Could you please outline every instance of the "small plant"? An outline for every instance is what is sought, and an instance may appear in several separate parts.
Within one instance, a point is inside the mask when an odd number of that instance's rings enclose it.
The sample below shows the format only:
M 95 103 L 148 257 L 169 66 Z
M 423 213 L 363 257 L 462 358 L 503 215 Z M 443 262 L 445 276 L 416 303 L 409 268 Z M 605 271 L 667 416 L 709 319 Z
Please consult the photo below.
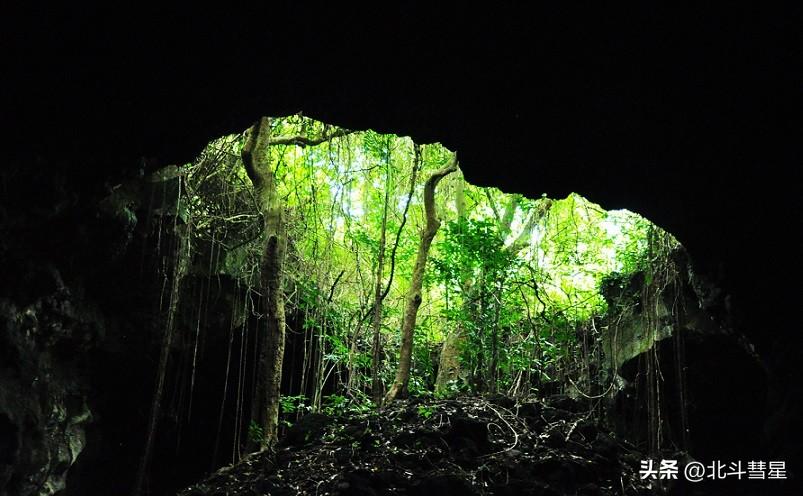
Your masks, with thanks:
M 429 419 L 434 413 L 434 409 L 432 407 L 423 405 L 419 405 L 418 408 L 418 415 L 425 419 Z
M 324 406 L 323 404 L 322 410 L 325 414 L 330 415 L 338 415 L 344 413 L 349 399 L 342 395 L 329 395 L 323 399 Z
M 307 411 L 311 409 L 306 403 L 307 398 L 303 395 L 298 395 L 294 396 L 282 396 L 280 400 L 280 405 L 282 413 L 286 414 L 290 414 Z
M 256 423 L 255 421 L 251 421 L 249 425 L 248 432 L 248 437 L 250 441 L 257 444 L 261 443 L 265 437 L 264 428 Z
M 361 400 L 352 399 L 342 395 L 330 395 L 323 398 L 323 403 L 322 412 L 331 416 L 336 416 L 350 414 L 358 414 L 370 412 L 374 407 L 372 402 L 366 397 L 361 398 Z
M 424 399 L 430 399 L 434 397 L 434 394 L 430 387 L 420 374 L 412 375 L 409 382 L 409 395 L 412 397 Z M 413 371 L 418 373 L 418 370 Z

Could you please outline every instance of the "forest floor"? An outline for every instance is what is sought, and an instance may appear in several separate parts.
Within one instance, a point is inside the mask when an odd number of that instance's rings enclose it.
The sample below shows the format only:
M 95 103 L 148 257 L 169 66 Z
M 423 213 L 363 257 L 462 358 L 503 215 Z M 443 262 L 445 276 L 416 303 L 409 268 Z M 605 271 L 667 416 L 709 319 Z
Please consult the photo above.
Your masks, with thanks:
M 337 417 L 314 414 L 304 417 L 290 429 L 275 451 L 257 453 L 232 466 L 223 468 L 204 481 L 181 492 L 180 496 L 299 495 L 378 495 L 382 494 L 547 495 L 651 494 L 648 481 L 641 480 L 637 471 L 644 455 L 627 442 L 618 440 L 594 421 L 580 404 L 564 396 L 556 396 L 543 401 L 516 402 L 508 398 L 466 398 L 442 400 L 412 400 L 396 402 L 380 411 Z

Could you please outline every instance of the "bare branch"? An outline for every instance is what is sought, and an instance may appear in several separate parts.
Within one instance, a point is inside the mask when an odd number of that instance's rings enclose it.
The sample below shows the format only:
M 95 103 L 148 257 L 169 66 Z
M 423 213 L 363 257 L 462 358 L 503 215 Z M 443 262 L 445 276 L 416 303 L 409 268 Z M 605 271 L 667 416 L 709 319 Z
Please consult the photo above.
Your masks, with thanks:
M 271 138 L 270 143 L 272 145 L 294 145 L 302 147 L 311 146 L 315 146 L 331 140 L 338 137 L 342 137 L 352 133 L 355 131 L 340 128 L 328 134 L 313 138 L 301 135 L 281 136 Z
M 490 192 L 490 188 L 483 188 L 484 193 L 486 197 L 493 212 L 497 225 L 501 227 L 502 218 L 499 212 L 496 204 Z

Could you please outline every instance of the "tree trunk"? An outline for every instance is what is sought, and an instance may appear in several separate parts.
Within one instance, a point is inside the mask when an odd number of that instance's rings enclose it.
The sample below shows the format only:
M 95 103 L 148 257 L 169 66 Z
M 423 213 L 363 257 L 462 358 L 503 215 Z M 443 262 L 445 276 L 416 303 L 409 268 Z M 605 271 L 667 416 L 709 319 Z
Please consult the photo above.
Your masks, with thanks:
M 462 322 L 458 322 L 457 327 L 446 335 L 443 343 L 439 359 L 439 364 L 435 386 L 436 395 L 443 395 L 448 393 L 450 384 L 460 379 L 461 370 L 460 363 L 460 356 L 465 338 Z M 458 221 L 464 221 L 466 217 L 465 203 L 464 180 L 461 175 L 457 180 L 455 191 L 455 204 Z M 468 315 L 469 308 L 471 281 L 470 275 L 465 273 L 464 267 L 460 290 L 464 312 Z
M 262 431 L 260 439 L 249 438 L 249 449 L 253 450 L 266 447 L 276 442 L 277 434 L 281 378 L 284 348 L 285 320 L 285 304 L 283 290 L 283 262 L 286 240 L 282 218 L 282 209 L 269 159 L 270 123 L 268 118 L 263 117 L 251 127 L 242 151 L 242 157 L 247 173 L 253 184 L 257 206 L 264 219 L 265 248 L 261 264 L 260 282 L 262 295 L 260 302 L 264 320 L 264 333 L 258 333 L 257 345 L 258 351 L 257 376 L 251 414 L 252 423 Z
M 440 221 L 437 217 L 435 202 L 435 190 L 437 185 L 443 177 L 457 170 L 456 156 L 453 155 L 448 164 L 443 168 L 433 173 L 425 183 L 424 194 L 424 203 L 426 218 L 426 226 L 422 233 L 420 243 L 409 289 L 406 298 L 405 309 L 402 322 L 400 356 L 397 371 L 394 382 L 387 394 L 386 401 L 390 401 L 407 396 L 410 373 L 414 331 L 417 315 L 422 299 L 421 293 L 425 268 L 432 241 L 440 226 Z
M 493 394 L 497 393 L 499 351 L 498 349 L 499 345 L 499 324 L 500 312 L 502 304 L 500 297 L 503 291 L 503 287 L 502 280 L 500 280 L 496 290 L 494 309 L 494 318 L 492 326 L 491 341 L 492 339 L 491 345 L 492 349 L 491 353 L 490 376 L 489 392 Z
M 379 373 L 381 362 L 381 348 L 380 337 L 382 306 L 382 281 L 384 265 L 388 208 L 390 189 L 390 164 L 386 163 L 386 170 L 385 193 L 377 262 L 374 299 L 373 326 L 373 341 L 371 374 L 372 378 L 372 397 L 375 404 L 379 405 L 382 399 L 383 392 L 383 386 L 380 380 Z
M 456 328 L 445 337 L 440 354 L 438 371 L 436 379 L 435 390 L 437 396 L 446 395 L 449 391 L 449 385 L 461 379 L 461 375 L 460 356 L 462 351 L 462 347 L 465 341 L 464 330 L 461 324 L 458 324 Z

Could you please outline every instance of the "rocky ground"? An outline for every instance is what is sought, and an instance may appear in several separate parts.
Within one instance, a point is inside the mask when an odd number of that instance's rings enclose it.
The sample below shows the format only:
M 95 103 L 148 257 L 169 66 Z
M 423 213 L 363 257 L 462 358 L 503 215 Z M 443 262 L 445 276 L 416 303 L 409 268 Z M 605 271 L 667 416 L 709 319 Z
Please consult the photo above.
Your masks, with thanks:
M 633 495 L 652 494 L 648 482 L 639 478 L 639 462 L 645 456 L 629 443 L 617 439 L 594 421 L 581 405 L 564 396 L 554 396 L 545 401 L 517 402 L 507 398 L 466 398 L 447 400 L 413 400 L 395 403 L 379 412 L 336 417 L 314 414 L 304 417 L 290 429 L 275 451 L 257 453 L 234 465 L 220 470 L 204 481 L 181 492 L 179 496 L 302 495 L 456 494 L 463 495 Z

